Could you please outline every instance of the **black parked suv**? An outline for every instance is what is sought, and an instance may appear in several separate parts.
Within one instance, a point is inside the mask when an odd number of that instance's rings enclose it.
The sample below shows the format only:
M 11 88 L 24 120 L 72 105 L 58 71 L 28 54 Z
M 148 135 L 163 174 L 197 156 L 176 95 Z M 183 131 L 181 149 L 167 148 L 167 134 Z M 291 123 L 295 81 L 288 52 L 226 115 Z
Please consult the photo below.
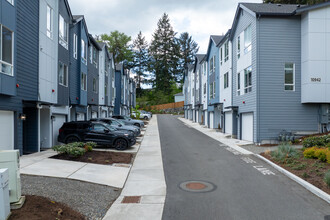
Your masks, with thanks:
M 90 141 L 95 142 L 99 145 L 104 145 L 111 146 L 118 150 L 124 150 L 136 143 L 136 140 L 133 132 L 127 131 L 120 131 L 110 126 L 105 123 L 100 122 L 82 121 L 76 121 L 72 122 L 68 122 L 63 124 L 59 130 L 58 141 L 63 143 L 82 142 L 88 142 Z

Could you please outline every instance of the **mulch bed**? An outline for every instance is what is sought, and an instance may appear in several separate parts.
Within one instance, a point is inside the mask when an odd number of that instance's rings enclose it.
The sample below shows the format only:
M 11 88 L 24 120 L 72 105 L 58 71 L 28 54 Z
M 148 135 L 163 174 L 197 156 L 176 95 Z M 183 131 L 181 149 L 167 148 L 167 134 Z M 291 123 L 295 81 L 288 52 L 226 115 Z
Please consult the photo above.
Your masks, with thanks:
M 330 164 L 325 162 L 322 162 L 316 159 L 310 159 L 304 158 L 301 149 L 300 152 L 300 156 L 298 159 L 294 159 L 294 163 L 288 163 L 286 164 L 278 162 L 273 159 L 272 159 L 270 155 L 266 153 L 261 153 L 261 155 L 290 172 L 296 175 L 327 193 L 330 194 L 330 189 L 324 181 L 324 175 L 330 168 Z
M 51 157 L 49 158 L 58 159 L 81 162 L 98 164 L 109 165 L 116 163 L 130 164 L 132 162 L 133 154 L 129 153 L 110 152 L 102 151 L 93 151 L 89 152 L 86 152 L 83 156 L 77 157 L 73 157 L 66 154 L 59 154 Z
M 38 196 L 26 195 L 26 199 L 24 204 L 22 208 L 15 210 L 11 210 L 12 213 L 8 220 L 24 220 L 29 219 L 33 220 L 56 219 L 65 219 L 76 220 L 86 219 L 86 217 L 74 210 L 63 204 L 52 201 L 44 197 Z

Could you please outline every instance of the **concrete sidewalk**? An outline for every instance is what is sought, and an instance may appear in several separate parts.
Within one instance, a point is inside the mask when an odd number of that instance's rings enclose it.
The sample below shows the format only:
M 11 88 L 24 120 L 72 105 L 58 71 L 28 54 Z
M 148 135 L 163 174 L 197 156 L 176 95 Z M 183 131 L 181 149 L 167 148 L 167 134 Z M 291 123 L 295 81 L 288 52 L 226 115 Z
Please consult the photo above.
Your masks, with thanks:
M 40 176 L 55 177 L 71 179 L 77 180 L 109 186 L 119 188 L 123 188 L 132 165 L 126 164 L 123 166 L 120 164 L 106 165 L 102 165 L 87 163 L 70 161 L 54 159 L 48 158 L 57 154 L 54 150 L 47 150 L 41 152 L 28 155 L 23 155 L 20 159 L 20 170 L 21 174 L 33 175 Z M 141 145 L 137 144 L 123 152 L 132 153 L 136 153 Z M 104 149 L 96 148 L 93 150 L 112 151 L 117 151 L 113 149 Z
M 162 218 L 163 209 L 165 201 L 166 191 L 166 186 L 163 168 L 163 166 L 159 134 L 157 120 L 157 115 L 154 115 L 150 121 L 146 133 L 127 180 L 121 194 L 109 210 L 103 220 L 110 220 L 114 219 L 119 220 L 157 220 Z M 134 198 L 135 196 L 134 201 L 129 201 L 125 204 L 125 200 Z

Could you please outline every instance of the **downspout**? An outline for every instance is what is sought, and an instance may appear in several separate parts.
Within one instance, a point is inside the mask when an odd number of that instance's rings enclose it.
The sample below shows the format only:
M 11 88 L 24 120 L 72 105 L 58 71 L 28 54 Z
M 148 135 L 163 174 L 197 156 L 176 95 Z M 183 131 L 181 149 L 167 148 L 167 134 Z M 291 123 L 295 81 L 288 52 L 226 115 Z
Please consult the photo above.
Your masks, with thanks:
M 90 106 L 88 104 L 87 106 L 87 112 L 86 119 L 89 120 L 88 114 L 88 110 Z
M 257 55 L 257 66 L 256 64 L 257 68 L 258 71 L 256 71 L 257 77 L 257 89 L 256 94 L 257 100 L 257 114 L 256 112 L 257 118 L 257 136 L 258 134 L 256 141 L 257 139 L 257 144 L 260 145 L 260 47 L 258 37 L 259 39 L 259 32 L 260 26 L 259 24 L 261 15 L 259 14 L 257 18 L 256 25 L 256 31 L 257 51 L 256 49 Z
M 38 139 L 37 137 L 38 141 L 38 152 L 40 152 L 40 109 L 42 109 L 42 105 L 39 103 L 38 102 L 36 106 L 38 110 Z

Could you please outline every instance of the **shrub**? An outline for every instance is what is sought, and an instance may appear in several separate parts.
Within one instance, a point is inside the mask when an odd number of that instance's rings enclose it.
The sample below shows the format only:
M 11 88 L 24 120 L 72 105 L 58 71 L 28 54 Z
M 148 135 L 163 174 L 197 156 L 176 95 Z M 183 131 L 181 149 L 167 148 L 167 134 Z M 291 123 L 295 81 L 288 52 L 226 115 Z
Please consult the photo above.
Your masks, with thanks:
M 271 152 L 271 157 L 276 160 L 281 162 L 285 162 L 286 160 L 290 158 L 290 159 L 299 157 L 299 154 L 297 149 L 293 148 L 290 144 L 286 143 L 284 143 L 279 146 L 277 150 Z
M 324 178 L 324 182 L 326 183 L 329 188 L 330 186 L 330 170 L 328 170 L 325 174 Z
M 304 150 L 303 154 L 305 158 L 309 158 L 312 159 L 316 158 L 315 153 L 315 152 L 317 148 L 315 147 L 310 147 L 312 148 L 308 148 Z
M 325 146 L 329 144 L 330 142 L 330 134 L 326 135 L 320 136 L 314 136 L 306 138 L 303 141 L 303 146 L 306 148 L 316 146 Z
M 92 142 L 85 142 L 87 143 L 79 142 L 74 142 L 65 145 L 61 145 L 53 146 L 52 149 L 58 153 L 67 154 L 71 156 L 76 157 L 84 155 L 86 152 L 91 151 L 94 149 L 92 148 L 96 146 L 96 143 Z
M 327 149 L 323 148 L 320 148 L 316 149 L 314 154 L 315 156 L 316 157 L 323 162 L 326 162 L 327 161 L 327 157 L 326 155 Z

